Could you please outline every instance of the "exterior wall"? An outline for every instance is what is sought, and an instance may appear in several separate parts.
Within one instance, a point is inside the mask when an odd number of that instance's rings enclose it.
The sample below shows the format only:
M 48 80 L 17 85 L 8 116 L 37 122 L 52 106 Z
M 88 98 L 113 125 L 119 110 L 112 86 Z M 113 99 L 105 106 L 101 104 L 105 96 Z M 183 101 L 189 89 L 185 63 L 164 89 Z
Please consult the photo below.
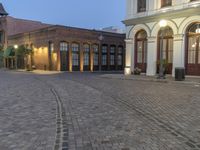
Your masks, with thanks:
M 195 7 L 196 7 L 196 3 L 198 3 L 198 1 L 189 2 L 191 1 L 189 0 L 172 0 L 172 6 L 168 7 L 165 7 L 161 8 L 161 1 L 159 0 L 146 0 L 147 7 L 146 5 L 147 10 L 144 12 L 137 13 L 137 0 L 126 0 L 127 2 L 126 16 L 126 20 L 128 19 L 141 17 L 148 16 L 156 15 L 162 13 L 170 11 L 174 11 L 184 9 Z
M 127 23 L 127 31 L 126 36 L 127 40 L 126 45 L 127 49 L 126 50 L 127 57 L 126 64 L 126 68 L 130 67 L 132 72 L 134 69 L 134 65 L 135 43 L 135 37 L 136 33 L 142 29 L 146 31 L 148 35 L 147 56 L 147 70 L 146 74 L 151 76 L 156 74 L 157 55 L 158 45 L 158 40 L 157 36 L 160 29 L 159 23 L 161 19 L 165 19 L 167 22 L 167 26 L 169 26 L 173 31 L 173 66 L 172 75 L 174 76 L 176 67 L 185 67 L 186 47 L 187 28 L 193 23 L 200 22 L 200 13 L 194 13 L 188 14 L 184 12 L 188 9 L 193 10 L 199 9 L 199 5 L 200 1 L 192 2 L 188 0 L 182 0 L 172 1 L 173 6 L 167 7 L 168 11 L 175 14 L 173 18 L 167 17 L 162 18 L 157 15 L 162 10 L 160 7 L 160 0 L 149 0 L 148 2 L 147 11 L 142 13 L 137 13 L 136 11 L 137 9 L 133 10 L 133 5 L 137 6 L 137 0 L 127 0 L 128 6 L 127 11 Z M 183 11 L 183 16 L 176 15 L 176 10 Z M 146 19 L 152 20 L 154 21 L 144 21 Z M 132 24 L 128 21 L 133 19 Z M 139 20 L 144 17 L 146 18 L 143 20 Z M 138 22 L 135 25 L 134 22 Z M 197 3 L 198 5 L 194 7 Z
M 109 54 L 111 45 L 115 45 L 116 47 L 121 46 L 125 49 L 124 38 L 125 40 L 125 34 L 120 34 L 112 33 L 90 30 L 75 28 L 60 26 L 50 26 L 52 27 L 45 28 L 31 32 L 9 36 L 8 45 L 12 46 L 16 44 L 21 45 L 27 45 L 30 47 L 32 44 L 34 51 L 33 58 L 35 67 L 38 69 L 61 70 L 61 61 L 60 42 L 64 42 L 68 43 L 69 47 L 68 60 L 69 60 L 68 65 L 66 71 L 72 71 L 72 43 L 77 43 L 80 47 L 80 66 L 79 71 L 84 71 L 83 62 L 83 45 L 87 43 L 90 47 L 90 67 L 89 71 L 93 71 L 93 58 L 91 46 L 95 44 L 98 45 L 99 49 L 105 44 L 108 46 L 108 64 L 109 62 Z M 49 46 L 49 42 L 54 43 L 54 50 L 50 53 Z M 101 60 L 101 50 L 99 52 L 99 60 Z M 101 70 L 101 61 L 99 61 L 99 70 Z M 107 65 L 107 70 L 110 70 L 110 64 Z M 124 62 L 125 58 L 123 59 L 123 66 L 120 70 L 124 68 Z M 102 40 L 99 39 L 102 35 Z M 125 57 L 125 53 L 124 53 L 123 57 Z M 118 69 L 116 65 L 116 70 Z

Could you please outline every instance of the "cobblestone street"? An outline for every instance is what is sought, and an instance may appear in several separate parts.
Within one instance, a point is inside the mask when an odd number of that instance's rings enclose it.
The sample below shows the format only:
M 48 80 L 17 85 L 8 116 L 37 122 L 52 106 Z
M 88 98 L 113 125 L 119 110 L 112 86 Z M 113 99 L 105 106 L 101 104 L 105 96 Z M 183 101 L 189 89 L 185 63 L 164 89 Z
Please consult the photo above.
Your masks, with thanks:
M 48 74 L 36 74 L 21 72 L 0 71 L 0 85 L 1 89 L 0 94 L 0 150 L 98 150 L 200 150 L 200 87 L 193 84 L 187 84 L 172 82 L 160 82 L 132 80 L 125 80 L 114 78 L 105 78 L 103 74 L 93 73 L 70 73 Z

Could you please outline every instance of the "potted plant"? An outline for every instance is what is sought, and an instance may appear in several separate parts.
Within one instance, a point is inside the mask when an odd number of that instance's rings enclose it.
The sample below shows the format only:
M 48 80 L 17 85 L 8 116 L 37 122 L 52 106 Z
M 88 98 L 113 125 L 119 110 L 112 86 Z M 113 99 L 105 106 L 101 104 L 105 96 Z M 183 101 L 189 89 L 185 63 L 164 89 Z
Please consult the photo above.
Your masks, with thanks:
M 163 73 L 166 74 L 169 68 L 169 64 L 167 60 L 165 59 L 161 60 L 163 61 L 158 60 L 157 63 L 157 69 L 158 67 L 157 71 L 159 72 L 160 66 L 160 61 L 163 65 Z
M 134 70 L 134 74 L 136 75 L 140 75 L 142 70 L 140 68 L 136 67 Z

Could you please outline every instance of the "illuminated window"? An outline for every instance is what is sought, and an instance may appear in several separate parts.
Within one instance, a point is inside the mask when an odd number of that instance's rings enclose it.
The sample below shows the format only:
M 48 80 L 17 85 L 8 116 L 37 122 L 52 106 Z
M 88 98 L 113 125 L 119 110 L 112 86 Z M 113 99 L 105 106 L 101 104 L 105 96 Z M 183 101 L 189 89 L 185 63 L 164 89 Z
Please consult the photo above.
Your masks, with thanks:
M 60 51 L 68 51 L 68 43 L 64 42 L 61 42 L 60 45 Z
M 98 45 L 93 45 L 93 58 L 94 66 L 98 66 L 99 64 L 99 52 Z
M 89 65 L 90 51 L 90 46 L 87 44 L 85 44 L 84 47 L 84 66 L 88 66 Z
M 113 46 L 111 46 L 110 51 L 110 64 L 111 66 L 115 65 L 115 54 L 116 48 Z
M 107 53 L 108 47 L 104 45 L 103 47 L 102 45 L 102 65 L 105 65 L 103 66 L 107 65 Z
M 190 29 L 189 27 L 188 36 L 188 64 L 200 64 L 200 33 L 196 32 L 198 31 L 196 30 L 200 28 L 200 24 L 198 23 L 191 25 Z
M 123 62 L 123 47 L 121 45 L 118 49 L 118 62 L 117 60 L 118 66 L 122 66 Z
M 72 65 L 75 66 L 79 66 L 79 45 L 75 43 L 73 43 L 72 46 Z

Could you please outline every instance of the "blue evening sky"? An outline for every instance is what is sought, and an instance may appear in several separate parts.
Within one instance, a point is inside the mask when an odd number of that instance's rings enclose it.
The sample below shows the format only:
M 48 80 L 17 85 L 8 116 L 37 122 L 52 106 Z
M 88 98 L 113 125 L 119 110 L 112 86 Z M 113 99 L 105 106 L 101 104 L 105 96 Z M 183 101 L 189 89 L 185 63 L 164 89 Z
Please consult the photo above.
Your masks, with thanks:
M 41 21 L 45 23 L 55 24 L 59 24 L 68 26 L 72 26 L 85 28 L 98 29 L 103 27 L 114 26 L 124 27 L 121 22 L 125 17 L 125 0 L 0 0 L 11 17 L 12 16 L 18 18 L 28 19 Z

